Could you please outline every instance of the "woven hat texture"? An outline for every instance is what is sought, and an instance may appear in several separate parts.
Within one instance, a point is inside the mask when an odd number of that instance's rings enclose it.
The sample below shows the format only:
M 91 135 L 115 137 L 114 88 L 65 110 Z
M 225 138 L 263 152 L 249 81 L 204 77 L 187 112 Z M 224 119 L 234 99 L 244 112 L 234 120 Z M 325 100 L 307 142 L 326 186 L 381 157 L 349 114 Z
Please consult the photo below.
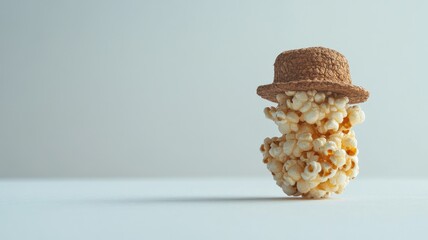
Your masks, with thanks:
M 365 102 L 369 96 L 369 92 L 363 88 L 352 84 L 348 61 L 342 54 L 332 49 L 321 47 L 310 47 L 282 52 L 277 57 L 274 64 L 274 78 L 273 83 L 257 87 L 257 94 L 263 98 L 277 103 L 276 95 L 285 91 L 299 91 L 316 90 L 320 92 L 333 92 L 340 96 L 347 96 L 349 99 L 349 103 L 358 103 Z

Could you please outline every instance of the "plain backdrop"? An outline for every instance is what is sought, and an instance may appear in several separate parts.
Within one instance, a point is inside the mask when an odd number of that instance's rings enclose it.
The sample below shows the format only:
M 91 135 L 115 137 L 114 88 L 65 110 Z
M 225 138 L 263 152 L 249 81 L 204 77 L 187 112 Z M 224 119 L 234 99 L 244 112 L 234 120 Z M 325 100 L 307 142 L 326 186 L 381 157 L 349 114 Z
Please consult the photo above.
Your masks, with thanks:
M 427 155 L 428 81 L 427 77 L 428 35 L 428 5 L 426 1 L 225 1 L 2 1 L 0 6 L 0 177 L 179 177 L 202 176 L 270 176 L 263 163 L 259 147 L 265 137 L 279 135 L 274 123 L 264 117 L 263 108 L 272 104 L 256 95 L 257 86 L 272 82 L 274 58 L 284 50 L 313 46 L 325 46 L 342 52 L 349 60 L 354 84 L 365 87 L 371 94 L 369 101 L 361 105 L 366 114 L 366 123 L 355 128 L 360 150 L 361 177 L 423 177 L 427 175 L 428 161 Z

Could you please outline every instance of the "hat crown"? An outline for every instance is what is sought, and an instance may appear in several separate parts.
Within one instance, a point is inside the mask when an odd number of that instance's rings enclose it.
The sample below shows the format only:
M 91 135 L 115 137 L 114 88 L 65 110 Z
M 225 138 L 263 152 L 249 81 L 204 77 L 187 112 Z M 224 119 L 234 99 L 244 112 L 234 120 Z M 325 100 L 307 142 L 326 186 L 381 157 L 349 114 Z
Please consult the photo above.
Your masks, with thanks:
M 274 83 L 280 83 L 304 80 L 315 80 L 340 83 L 345 84 L 352 84 L 348 61 L 343 55 L 336 51 L 328 48 L 320 47 L 312 47 L 310 48 L 306 48 L 282 52 L 276 59 L 274 65 Z

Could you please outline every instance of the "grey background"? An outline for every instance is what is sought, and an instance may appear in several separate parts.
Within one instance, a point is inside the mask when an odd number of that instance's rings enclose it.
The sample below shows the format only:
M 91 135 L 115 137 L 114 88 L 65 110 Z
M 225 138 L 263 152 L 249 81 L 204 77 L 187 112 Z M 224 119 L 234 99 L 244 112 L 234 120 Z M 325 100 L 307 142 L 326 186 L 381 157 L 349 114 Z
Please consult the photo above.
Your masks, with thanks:
M 354 83 L 365 87 L 372 93 L 369 101 L 361 105 L 366 114 L 366 123 L 356 128 L 360 149 L 361 175 L 367 177 L 426 176 L 428 161 L 426 154 L 428 82 L 426 75 L 428 46 L 426 1 L 227 1 L 0 1 L 0 177 L 141 177 L 210 176 L 265 176 L 270 175 L 261 161 L 259 146 L 265 137 L 279 134 L 273 122 L 264 118 L 263 107 L 272 105 L 255 94 L 257 86 L 272 82 L 274 58 L 283 50 L 312 46 L 325 46 L 341 51 L 349 60 Z

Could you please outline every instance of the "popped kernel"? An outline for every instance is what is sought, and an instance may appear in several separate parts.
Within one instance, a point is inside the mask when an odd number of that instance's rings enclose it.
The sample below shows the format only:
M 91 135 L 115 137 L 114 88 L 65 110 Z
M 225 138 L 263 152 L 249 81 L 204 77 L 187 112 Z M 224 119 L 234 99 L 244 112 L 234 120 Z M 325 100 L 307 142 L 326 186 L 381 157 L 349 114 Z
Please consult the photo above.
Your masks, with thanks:
M 263 155 L 263 161 L 267 166 L 277 184 L 289 196 L 302 196 L 308 198 L 321 198 L 328 197 L 332 193 L 342 193 L 350 179 L 354 178 L 359 174 L 357 141 L 352 127 L 363 122 L 365 118 L 364 113 L 359 106 L 351 106 L 347 97 L 339 96 L 330 92 L 319 92 L 313 90 L 309 91 L 287 91 L 276 96 L 278 107 L 268 107 L 264 109 L 265 116 L 275 122 L 283 136 L 279 137 L 266 138 L 260 148 Z
M 302 178 L 306 180 L 311 180 L 315 179 L 318 175 L 318 174 L 321 170 L 321 165 L 319 162 L 313 161 L 311 162 L 309 162 L 306 166 L 303 173 L 302 174 Z

